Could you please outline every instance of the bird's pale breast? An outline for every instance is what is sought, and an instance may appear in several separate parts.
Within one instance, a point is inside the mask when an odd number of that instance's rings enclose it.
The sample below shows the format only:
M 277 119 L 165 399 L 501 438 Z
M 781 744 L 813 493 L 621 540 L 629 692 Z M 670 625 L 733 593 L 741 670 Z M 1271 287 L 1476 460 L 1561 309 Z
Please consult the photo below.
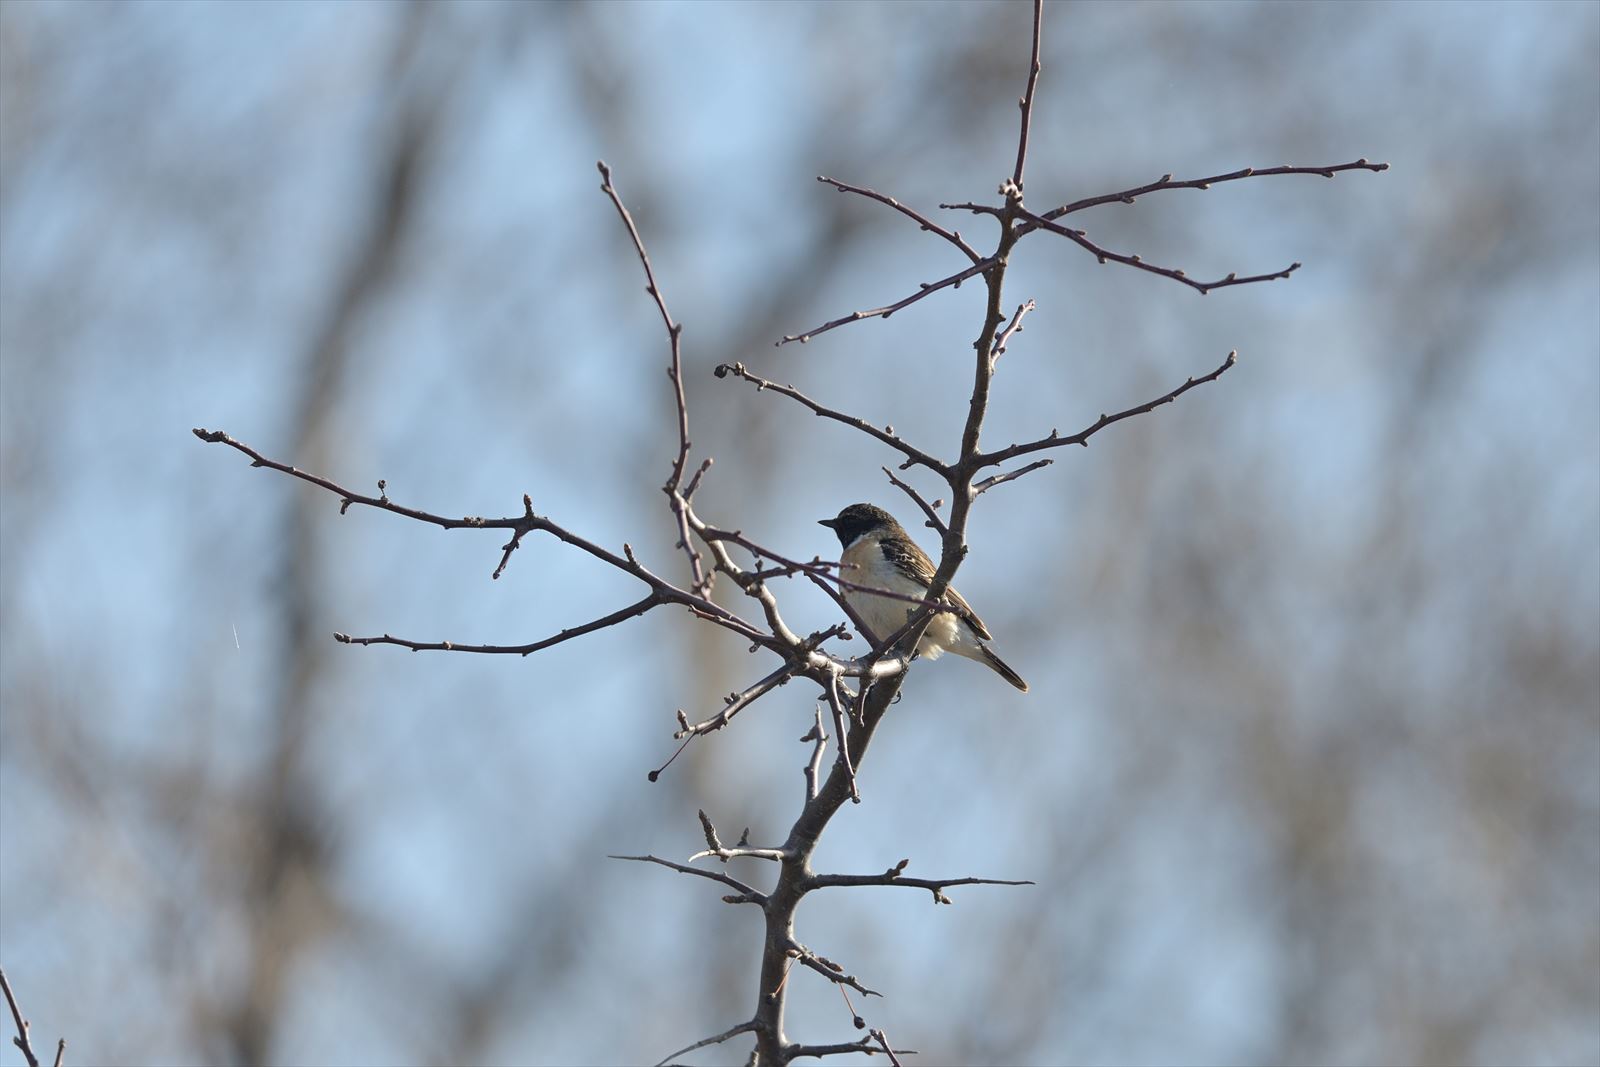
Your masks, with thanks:
M 878 538 L 869 535 L 856 540 L 842 555 L 841 560 L 846 566 L 840 575 L 848 582 L 920 598 L 927 590 L 921 583 L 903 574 L 883 555 Z M 843 592 L 846 600 L 880 640 L 887 638 L 905 624 L 909 612 L 916 606 L 907 600 L 877 596 L 865 591 L 846 588 Z M 959 640 L 956 615 L 941 613 L 933 618 L 918 645 L 918 652 L 930 659 L 935 658 L 955 640 Z

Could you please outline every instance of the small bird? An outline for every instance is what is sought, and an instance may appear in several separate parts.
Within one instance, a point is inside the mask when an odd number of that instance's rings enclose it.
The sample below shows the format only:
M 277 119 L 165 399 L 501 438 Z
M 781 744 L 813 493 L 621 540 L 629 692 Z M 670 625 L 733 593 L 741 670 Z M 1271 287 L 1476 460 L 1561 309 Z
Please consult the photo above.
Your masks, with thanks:
M 936 571 L 934 564 L 893 517 L 882 509 L 864 502 L 845 507 L 835 518 L 819 520 L 819 524 L 834 530 L 842 544 L 842 576 L 847 582 L 920 598 L 925 597 Z M 934 614 L 918 644 L 917 652 L 931 660 L 947 651 L 985 664 L 1018 689 L 1027 693 L 1029 685 L 984 643 L 993 639 L 987 627 L 954 588 L 947 588 L 943 600 L 958 611 Z M 881 641 L 902 627 L 915 607 L 905 601 L 847 587 L 842 590 L 847 602 Z

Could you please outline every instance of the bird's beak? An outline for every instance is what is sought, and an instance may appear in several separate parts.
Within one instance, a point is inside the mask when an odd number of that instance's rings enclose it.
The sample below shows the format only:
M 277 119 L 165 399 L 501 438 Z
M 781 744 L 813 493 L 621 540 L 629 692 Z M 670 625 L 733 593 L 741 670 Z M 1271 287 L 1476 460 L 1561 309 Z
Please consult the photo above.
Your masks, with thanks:
M 833 529 L 837 529 L 837 519 L 825 519 L 823 520 L 818 520 L 818 524 Z

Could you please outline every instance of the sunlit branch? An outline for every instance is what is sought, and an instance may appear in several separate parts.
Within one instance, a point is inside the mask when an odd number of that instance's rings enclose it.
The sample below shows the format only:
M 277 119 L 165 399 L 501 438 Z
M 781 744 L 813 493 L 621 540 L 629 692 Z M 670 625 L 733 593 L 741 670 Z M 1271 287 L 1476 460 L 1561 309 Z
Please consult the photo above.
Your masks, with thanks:
M 1353 162 L 1326 166 L 1278 166 L 1263 168 L 1245 168 L 1197 179 L 1175 180 L 1170 173 L 1150 184 L 1077 200 L 1044 213 L 1041 217 L 1051 220 L 1088 208 L 1111 203 L 1133 204 L 1138 197 L 1154 192 L 1179 189 L 1207 190 L 1214 184 L 1246 179 L 1286 175 L 1315 175 L 1331 179 L 1339 172 L 1357 170 L 1380 172 L 1390 169 L 1388 163 L 1372 163 L 1363 158 Z
M 863 419 L 820 404 L 791 386 L 774 382 L 753 374 L 740 361 L 732 364 L 720 364 L 715 371 L 716 377 L 723 378 L 731 374 L 752 384 L 762 391 L 771 391 L 795 401 L 819 416 L 847 425 L 902 453 L 907 458 L 900 469 L 907 469 L 914 465 L 922 465 L 943 475 L 947 472 L 945 465 L 931 455 L 909 444 L 889 430 L 881 429 Z
M 797 334 L 783 336 L 776 344 L 781 345 L 793 342 L 806 343 L 824 333 L 851 323 L 873 318 L 886 318 L 908 306 L 921 300 L 946 287 L 958 287 L 963 281 L 985 272 L 996 264 L 996 260 L 992 257 L 980 261 L 961 271 L 933 283 L 924 283 L 916 293 L 892 304 L 876 308 L 853 312 Z
M 1216 380 L 1237 362 L 1237 351 L 1230 351 L 1224 361 L 1213 371 L 1198 378 L 1191 378 L 1175 389 L 1155 399 L 1111 415 L 1102 414 L 1095 423 L 1076 434 L 1065 437 L 1060 436 L 1053 430 L 1047 437 L 1021 444 L 1016 444 L 979 456 L 979 462 L 982 467 L 1003 463 L 1019 456 L 1043 450 L 1071 445 L 1087 445 L 1089 439 L 1104 428 L 1128 418 L 1148 413 L 1158 407 L 1173 401 L 1191 389 Z M 1024 468 L 1013 475 L 1022 473 L 1029 468 Z M 998 484 L 993 478 L 991 483 Z
M 948 230 L 893 198 L 867 188 L 856 186 L 825 176 L 818 176 L 817 181 L 831 185 L 840 191 L 854 193 L 875 200 L 888 206 L 917 222 L 922 230 L 934 233 L 955 245 L 975 264 L 981 261 L 980 255 L 955 231 Z

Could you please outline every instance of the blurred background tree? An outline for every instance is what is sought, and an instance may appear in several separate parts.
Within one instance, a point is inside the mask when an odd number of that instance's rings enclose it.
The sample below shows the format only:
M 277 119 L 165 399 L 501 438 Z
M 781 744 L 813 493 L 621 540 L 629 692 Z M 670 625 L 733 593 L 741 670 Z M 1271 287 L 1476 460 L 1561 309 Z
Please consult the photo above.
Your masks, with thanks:
M 540 542 L 491 584 L 499 540 L 351 514 L 311 489 L 251 473 L 193 441 L 190 426 L 222 425 L 269 452 L 449 513 L 514 512 L 518 498 L 670 567 L 672 529 L 658 492 L 671 431 L 654 322 L 592 171 L 600 155 L 619 168 L 685 332 L 696 449 L 718 457 L 699 504 L 801 557 L 830 550 L 813 521 L 861 498 L 900 505 L 854 438 L 711 378 L 714 365 L 739 358 L 925 441 L 951 441 L 963 415 L 977 287 L 780 351 L 771 340 L 949 273 L 951 252 L 878 207 L 815 185 L 822 172 L 925 206 L 988 195 L 1007 168 L 1027 18 L 1024 5 L 78 5 L 7 2 L 0 19 L 0 954 L 43 1042 L 64 1033 L 75 1063 L 646 1062 L 748 1011 L 756 922 L 703 892 L 600 858 L 609 851 L 694 852 L 696 806 L 772 837 L 790 816 L 810 704 L 771 702 L 649 783 L 681 707 L 712 708 L 752 667 L 738 643 L 661 614 L 516 662 L 343 648 L 333 630 L 519 642 L 611 609 L 627 583 Z M 1028 182 L 1037 207 L 1157 177 L 1365 155 L 1394 166 L 1377 180 L 1283 179 L 1095 209 L 1095 237 L 1206 276 L 1307 263 L 1289 282 L 1196 294 L 1041 241 L 1022 248 L 1009 292 L 1040 302 L 997 385 L 987 441 L 1070 431 L 1241 352 L 1227 379 L 983 500 L 960 581 L 1034 691 L 1018 703 L 985 672 L 940 662 L 911 673 L 907 714 L 885 725 L 856 810 L 823 843 L 836 869 L 955 868 L 1038 879 L 1037 890 L 962 894 L 955 913 L 889 894 L 836 897 L 805 922 L 879 990 L 874 1022 L 932 1063 L 1595 1063 L 1600 1057 L 1600 15 L 1596 5 L 1068 5 L 1052 10 Z M 855 1036 L 833 990 L 807 981 L 790 1009 L 811 1031 Z M 795 589 L 795 627 L 837 622 L 832 605 Z

